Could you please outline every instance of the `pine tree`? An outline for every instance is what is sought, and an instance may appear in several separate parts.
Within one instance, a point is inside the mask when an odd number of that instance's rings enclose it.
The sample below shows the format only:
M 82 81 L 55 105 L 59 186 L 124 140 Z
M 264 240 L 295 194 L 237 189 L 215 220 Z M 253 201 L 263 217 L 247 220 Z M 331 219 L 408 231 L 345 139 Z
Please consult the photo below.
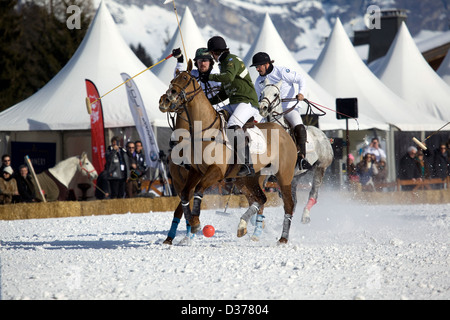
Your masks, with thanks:
M 145 48 L 139 43 L 137 47 L 134 47 L 132 43 L 130 46 L 130 47 L 135 54 L 146 67 L 151 67 L 149 66 L 153 65 L 153 60 L 149 54 L 147 53 Z
M 16 0 L 12 1 L 0 1 L 0 37 L 1 41 L 0 52 L 0 111 L 5 109 L 29 97 L 51 80 L 69 60 L 80 44 L 88 28 L 93 15 L 92 5 L 91 1 L 73 0 L 52 0 L 49 6 L 46 0 L 24 2 L 19 7 Z M 71 13 L 67 13 L 67 7 L 74 4 L 81 8 L 81 29 L 68 29 L 66 22 Z
M 20 80 L 23 75 L 21 71 L 21 62 L 23 62 L 23 53 L 20 49 L 19 40 L 23 34 L 20 26 L 21 16 L 16 12 L 15 7 L 17 4 L 17 0 L 13 0 L 11 1 L 0 1 L 0 110 L 6 109 L 17 93 L 23 89 Z

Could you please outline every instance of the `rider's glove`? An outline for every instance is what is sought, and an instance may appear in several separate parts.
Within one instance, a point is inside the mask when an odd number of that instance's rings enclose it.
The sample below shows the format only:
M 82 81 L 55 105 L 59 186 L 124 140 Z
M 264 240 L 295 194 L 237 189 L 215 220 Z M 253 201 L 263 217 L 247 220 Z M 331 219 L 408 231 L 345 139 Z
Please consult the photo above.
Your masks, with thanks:
M 184 58 L 180 48 L 177 48 L 172 50 L 172 55 L 176 58 L 178 62 L 182 63 L 184 60 Z

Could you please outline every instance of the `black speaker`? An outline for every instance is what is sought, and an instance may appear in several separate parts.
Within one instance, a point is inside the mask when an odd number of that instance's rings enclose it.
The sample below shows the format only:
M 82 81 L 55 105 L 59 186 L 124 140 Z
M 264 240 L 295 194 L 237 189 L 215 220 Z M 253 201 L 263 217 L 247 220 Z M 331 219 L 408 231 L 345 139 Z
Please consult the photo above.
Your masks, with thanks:
M 357 98 L 337 98 L 336 101 L 336 118 L 339 119 L 358 118 L 358 107 Z

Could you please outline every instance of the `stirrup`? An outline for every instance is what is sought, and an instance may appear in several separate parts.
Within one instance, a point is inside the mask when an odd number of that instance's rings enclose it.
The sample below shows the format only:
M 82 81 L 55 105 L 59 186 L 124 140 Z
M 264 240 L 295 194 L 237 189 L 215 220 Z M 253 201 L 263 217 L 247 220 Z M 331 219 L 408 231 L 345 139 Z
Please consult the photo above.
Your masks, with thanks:
M 302 170 L 309 170 L 313 167 L 312 166 L 306 159 L 307 158 L 302 158 L 299 163 L 299 168 Z
M 255 174 L 255 172 L 252 164 L 242 164 L 240 169 L 238 173 L 237 174 L 238 177 L 242 177 L 251 176 Z

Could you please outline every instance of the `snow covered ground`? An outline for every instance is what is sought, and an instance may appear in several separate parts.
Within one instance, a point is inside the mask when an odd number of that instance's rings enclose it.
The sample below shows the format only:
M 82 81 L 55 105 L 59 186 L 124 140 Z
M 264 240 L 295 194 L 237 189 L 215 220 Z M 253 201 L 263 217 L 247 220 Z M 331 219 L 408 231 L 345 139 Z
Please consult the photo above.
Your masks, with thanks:
M 217 215 L 213 209 L 202 212 L 201 219 L 203 224 L 213 224 L 217 233 L 211 238 L 199 236 L 189 245 L 162 245 L 172 221 L 172 212 L 167 212 L 34 220 L 0 221 L 0 299 L 206 299 L 210 300 L 291 299 L 450 299 L 449 216 L 450 204 L 373 206 L 358 204 L 330 192 L 322 192 L 318 204 L 312 209 L 312 219 L 309 225 L 300 224 L 300 207 L 292 223 L 289 245 L 277 246 L 276 242 L 280 235 L 283 216 L 282 207 L 266 208 L 266 227 L 260 242 L 252 242 L 248 236 L 236 238 L 236 228 L 244 209 L 230 209 L 230 216 Z M 185 226 L 182 220 L 175 244 L 184 237 Z M 302 194 L 300 200 L 305 200 L 307 196 Z

